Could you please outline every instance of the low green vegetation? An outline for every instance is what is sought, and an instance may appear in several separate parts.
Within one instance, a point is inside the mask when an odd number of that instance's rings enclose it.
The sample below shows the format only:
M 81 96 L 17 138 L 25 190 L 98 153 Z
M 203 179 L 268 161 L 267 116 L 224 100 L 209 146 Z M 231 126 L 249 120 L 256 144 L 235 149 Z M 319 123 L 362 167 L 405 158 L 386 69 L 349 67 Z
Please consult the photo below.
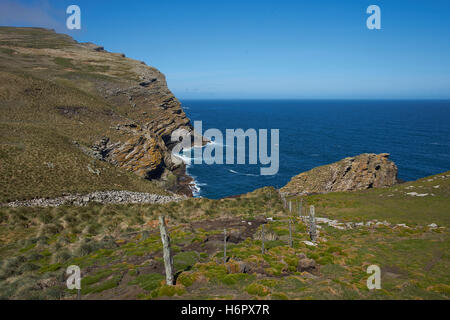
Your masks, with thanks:
M 149 274 L 141 275 L 137 277 L 132 281 L 129 282 L 129 285 L 138 285 L 143 289 L 147 291 L 152 291 L 160 287 L 163 281 L 164 277 L 162 274 L 156 273 L 152 273 L 154 274 Z
M 162 205 L 94 205 L 83 207 L 34 208 L 0 208 L 1 257 L 0 288 L 5 298 L 30 298 L 49 299 L 70 298 L 76 295 L 64 288 L 65 268 L 73 264 L 80 266 L 82 273 L 82 295 L 91 298 L 184 299 L 449 299 L 450 278 L 448 273 L 449 255 L 449 235 L 445 224 L 447 212 L 444 208 L 448 190 L 446 174 L 435 176 L 441 186 L 430 203 L 425 197 L 414 198 L 416 206 L 427 206 L 426 213 L 438 227 L 432 229 L 418 213 L 401 217 L 385 217 L 384 210 L 395 211 L 394 205 L 403 205 L 398 199 L 392 199 L 378 207 L 371 197 L 384 199 L 378 194 L 390 194 L 395 190 L 410 186 L 417 188 L 430 178 L 391 188 L 344 194 L 315 195 L 303 199 L 304 205 L 315 203 L 317 217 L 325 216 L 344 221 L 387 220 L 395 225 L 365 226 L 342 230 L 320 223 L 318 246 L 307 245 L 302 241 L 309 240 L 306 225 L 297 217 L 293 216 L 293 247 L 288 247 L 288 212 L 283 208 L 277 191 L 272 188 L 264 188 L 240 197 L 220 200 L 194 199 Z M 165 281 L 161 242 L 158 227 L 148 227 L 162 213 L 168 218 L 176 280 L 176 286 L 166 286 Z M 367 267 L 372 264 L 380 265 L 382 272 L 382 290 L 367 290 Z M 270 217 L 272 221 L 265 224 L 265 232 L 272 240 L 265 241 L 265 254 L 261 252 L 260 223 Z M 299 261 L 306 258 L 315 260 L 316 268 L 309 270 L 299 270 Z M 231 236 L 227 248 L 227 263 L 223 264 L 223 227 Z M 363 215 L 363 194 L 368 197 L 368 208 Z M 353 215 L 356 200 L 361 213 Z M 408 227 L 397 227 L 394 223 L 405 223 Z M 42 290 L 42 282 L 53 284 Z M 334 214 L 334 208 L 339 208 L 342 215 Z M 374 208 L 381 208 L 378 216 Z
M 450 201 L 448 201 L 450 194 L 450 172 L 445 173 L 420 179 L 416 181 L 399 184 L 389 188 L 371 189 L 362 191 L 348 192 L 340 192 L 318 195 L 311 195 L 304 199 L 306 205 L 315 205 L 321 216 L 346 221 L 365 221 L 373 219 L 377 219 L 381 221 L 386 220 L 393 223 L 408 223 L 427 225 L 433 223 L 443 226 L 450 227 L 450 215 L 445 213 L 450 212 Z M 416 193 L 423 196 L 408 195 L 408 193 L 412 194 Z M 299 200 L 299 198 L 292 198 L 292 201 Z

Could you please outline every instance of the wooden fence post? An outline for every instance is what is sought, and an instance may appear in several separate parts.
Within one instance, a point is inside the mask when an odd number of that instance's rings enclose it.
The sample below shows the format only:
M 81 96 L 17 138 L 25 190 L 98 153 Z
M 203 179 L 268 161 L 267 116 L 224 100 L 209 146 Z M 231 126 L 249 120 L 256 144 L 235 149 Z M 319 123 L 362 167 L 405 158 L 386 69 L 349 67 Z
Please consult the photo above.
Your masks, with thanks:
M 262 254 L 266 253 L 265 252 L 265 239 L 264 228 L 264 224 L 262 224 L 261 236 L 262 242 Z
M 289 201 L 289 212 L 292 212 L 292 201 Z
M 166 278 L 166 284 L 169 285 L 174 285 L 173 268 L 173 262 L 172 257 L 170 251 L 170 238 L 168 233 L 166 229 L 165 217 L 160 215 L 159 219 L 160 227 L 160 231 L 163 247 L 163 256 L 165 268 Z
M 309 228 L 310 238 L 312 242 L 315 242 L 316 240 L 316 226 L 315 213 L 315 209 L 313 205 L 311 205 L 310 208 L 310 224 Z
M 291 219 L 289 219 L 289 245 L 292 249 L 293 245 L 292 232 L 292 228 Z
M 224 252 L 223 261 L 225 265 L 226 262 L 226 230 L 224 227 Z
M 302 220 L 303 220 L 302 213 L 302 200 L 301 200 L 298 207 L 299 218 Z

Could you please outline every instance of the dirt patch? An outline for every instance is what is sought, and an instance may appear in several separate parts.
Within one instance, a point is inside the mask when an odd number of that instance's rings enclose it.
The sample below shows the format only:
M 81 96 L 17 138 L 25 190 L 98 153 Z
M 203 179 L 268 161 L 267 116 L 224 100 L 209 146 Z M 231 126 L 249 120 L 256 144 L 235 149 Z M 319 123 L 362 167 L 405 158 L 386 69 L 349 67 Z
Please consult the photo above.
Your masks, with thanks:
M 406 277 L 408 272 L 394 265 L 389 265 L 391 266 L 383 266 L 381 269 L 381 273 L 382 277 L 399 278 Z
M 197 221 L 189 224 L 194 230 L 200 228 L 206 231 L 219 230 L 225 229 L 230 230 L 238 229 L 242 231 L 241 234 L 243 236 L 251 236 L 255 233 L 257 228 L 262 224 L 268 223 L 264 217 L 258 217 L 251 221 L 245 221 L 240 218 L 222 219 L 209 220 Z M 223 235 L 222 238 L 223 241 Z
M 78 115 L 86 113 L 88 109 L 86 107 L 78 106 L 57 106 L 55 108 L 59 114 L 71 118 Z
M 438 263 L 441 259 L 443 255 L 443 252 L 439 250 L 437 250 L 433 252 L 433 257 L 426 265 L 424 269 L 426 272 L 430 272 L 436 263 Z
M 227 231 L 227 243 L 237 244 L 243 241 L 247 238 L 252 237 L 260 225 L 267 223 L 264 217 L 259 217 L 251 221 L 245 221 L 239 218 L 211 220 L 206 220 L 204 221 L 191 223 L 188 227 L 193 231 L 200 228 L 208 232 L 209 231 L 221 230 L 226 229 Z M 206 252 L 207 254 L 211 254 L 223 248 L 224 234 L 220 233 L 221 234 L 208 235 L 202 243 L 196 242 L 190 244 L 182 247 L 182 251 L 189 251 Z
M 251 221 L 245 221 L 240 218 L 233 218 L 203 221 L 186 224 L 184 228 L 194 231 L 201 229 L 208 232 L 227 229 L 227 243 L 232 243 L 236 244 L 242 242 L 248 237 L 252 237 L 260 225 L 266 223 L 265 217 L 258 217 Z M 139 294 L 144 292 L 141 288 L 135 285 L 127 285 L 132 279 L 128 272 L 124 272 L 118 286 L 112 289 L 97 293 L 86 295 L 83 299 L 91 300 L 106 299 L 135 299 Z M 130 256 L 123 259 L 128 263 L 136 266 L 136 276 L 148 274 L 165 274 L 164 265 L 162 262 L 155 260 L 155 258 L 162 258 L 162 252 L 160 250 L 140 256 Z M 223 233 L 208 235 L 202 242 L 196 242 L 188 244 L 179 244 L 181 252 L 193 251 L 210 255 L 223 249 L 223 242 L 224 238 Z M 106 269 L 103 267 L 93 266 L 86 268 L 84 276 L 88 274 L 92 274 L 100 269 Z M 124 242 L 122 246 L 136 236 L 136 232 L 121 237 Z M 256 268 L 250 273 L 257 273 L 261 276 L 265 274 L 264 268 Z M 149 232 L 152 234 L 159 233 L 159 229 L 155 229 Z M 280 277 L 288 275 L 288 273 L 283 273 Z M 116 260 L 113 264 L 117 264 Z

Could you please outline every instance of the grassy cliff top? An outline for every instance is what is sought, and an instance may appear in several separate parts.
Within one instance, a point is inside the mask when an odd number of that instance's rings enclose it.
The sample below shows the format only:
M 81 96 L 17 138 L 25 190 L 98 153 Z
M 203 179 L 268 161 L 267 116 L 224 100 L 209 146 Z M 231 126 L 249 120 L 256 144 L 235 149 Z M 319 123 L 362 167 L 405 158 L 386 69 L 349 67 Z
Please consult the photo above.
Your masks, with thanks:
M 126 190 L 159 193 L 165 193 L 158 183 L 145 180 L 105 162 L 95 160 L 85 155 L 74 143 L 88 147 L 105 135 L 115 142 L 122 142 L 131 137 L 125 130 L 118 130 L 117 126 L 132 123 L 141 127 L 152 121 L 164 125 L 164 121 L 176 124 L 184 124 L 188 122 L 177 101 L 168 89 L 163 74 L 139 61 L 129 59 L 120 54 L 107 52 L 94 44 L 78 43 L 68 36 L 47 29 L 0 27 L 0 178 L 3 182 L 0 188 L 0 202 L 28 199 L 38 197 L 53 197 L 66 193 L 85 193 L 98 190 Z M 166 110 L 160 107 L 169 101 L 174 108 Z

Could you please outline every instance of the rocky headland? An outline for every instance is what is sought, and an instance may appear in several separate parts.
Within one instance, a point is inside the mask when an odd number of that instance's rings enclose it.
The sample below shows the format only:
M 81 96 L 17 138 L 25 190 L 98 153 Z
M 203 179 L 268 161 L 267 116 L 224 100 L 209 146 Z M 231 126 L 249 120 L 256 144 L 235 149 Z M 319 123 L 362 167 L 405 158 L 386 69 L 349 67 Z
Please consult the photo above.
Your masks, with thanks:
M 181 194 L 192 195 L 191 185 L 192 179 L 185 173 L 185 164 L 171 154 L 174 144 L 171 140 L 172 132 L 179 130 L 187 135 L 193 135 L 193 128 L 179 101 L 167 87 L 165 76 L 155 68 L 148 66 L 143 62 L 131 59 L 120 53 L 112 53 L 93 43 L 79 43 L 66 35 L 42 28 L 24 28 L 0 27 L 0 100 L 3 115 L 0 120 L 5 124 L 0 132 L 4 138 L 1 145 L 7 166 L 1 166 L 0 175 L 18 186 L 15 193 L 4 190 L 4 200 L 48 196 L 41 189 L 31 188 L 29 181 L 31 173 L 38 180 L 55 181 L 53 189 L 60 189 L 61 194 L 76 191 L 95 191 L 95 184 L 102 178 L 102 189 L 129 188 L 133 185 L 133 191 L 147 191 L 140 178 L 156 182 L 148 187 L 160 186 L 162 190 L 167 190 Z M 131 178 L 119 187 L 115 185 L 114 178 L 107 182 L 105 171 L 99 167 L 112 168 L 98 163 L 100 161 L 136 174 L 139 178 Z M 80 170 L 80 185 L 73 190 L 65 188 L 68 172 Z M 60 162 L 55 155 L 63 153 L 77 160 L 70 164 Z M 42 167 L 42 163 L 54 171 L 50 177 Z M 25 194 L 21 185 L 33 190 Z M 57 172 L 62 167 L 67 168 L 67 173 Z M 92 190 L 82 190 L 90 185 Z M 89 157 L 80 157 L 80 152 Z M 25 171 L 23 163 L 29 166 Z
M 390 161 L 388 153 L 376 154 L 370 154 L 366 153 L 352 157 L 348 157 L 332 164 L 317 167 L 293 177 L 289 183 L 281 189 L 281 193 L 289 195 L 304 195 L 318 193 L 324 193 L 342 191 L 351 191 L 392 186 L 398 182 L 397 177 L 398 169 L 394 162 Z

